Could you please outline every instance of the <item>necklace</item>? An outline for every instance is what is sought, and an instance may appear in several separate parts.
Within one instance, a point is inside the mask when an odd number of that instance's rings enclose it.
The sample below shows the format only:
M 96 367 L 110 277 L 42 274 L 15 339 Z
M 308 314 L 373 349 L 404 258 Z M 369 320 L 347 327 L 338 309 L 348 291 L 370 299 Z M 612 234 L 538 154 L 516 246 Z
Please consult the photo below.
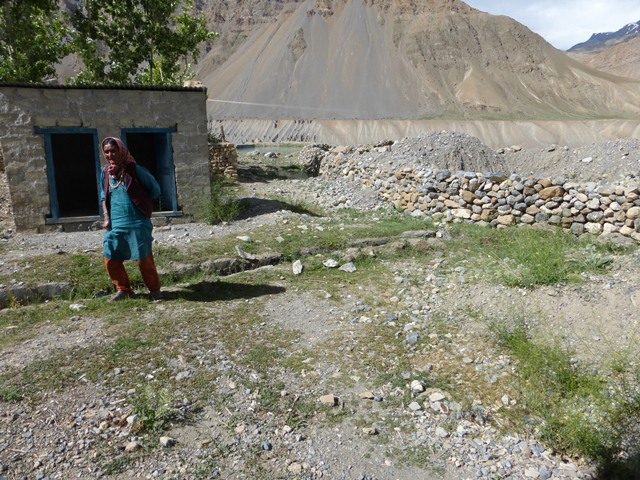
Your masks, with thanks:
M 110 187 L 114 189 L 118 188 L 121 185 L 124 178 L 124 170 L 120 170 L 119 177 L 116 184 L 116 176 L 112 175 L 110 175 Z

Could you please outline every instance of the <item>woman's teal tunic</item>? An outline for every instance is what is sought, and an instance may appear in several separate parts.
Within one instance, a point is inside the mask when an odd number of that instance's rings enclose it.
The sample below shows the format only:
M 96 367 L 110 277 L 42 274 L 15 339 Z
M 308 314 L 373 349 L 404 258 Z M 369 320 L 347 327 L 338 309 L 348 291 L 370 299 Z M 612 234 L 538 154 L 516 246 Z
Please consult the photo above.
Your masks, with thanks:
M 103 242 L 105 257 L 114 260 L 140 260 L 152 253 L 152 222 L 132 202 L 126 190 L 124 183 L 118 184 L 113 177 L 109 177 L 111 230 L 105 231 Z M 157 198 L 160 194 L 160 188 L 154 177 L 143 167 L 136 165 L 136 173 L 138 181 L 144 188 L 148 190 L 152 198 Z M 105 199 L 102 178 L 101 180 L 101 200 Z

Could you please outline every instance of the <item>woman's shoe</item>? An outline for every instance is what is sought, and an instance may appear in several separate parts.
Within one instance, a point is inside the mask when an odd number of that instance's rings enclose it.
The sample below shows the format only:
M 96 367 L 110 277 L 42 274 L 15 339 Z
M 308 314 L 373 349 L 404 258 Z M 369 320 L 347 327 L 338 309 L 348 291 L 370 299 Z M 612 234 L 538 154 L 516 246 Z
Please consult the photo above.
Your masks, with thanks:
M 159 290 L 158 291 L 154 291 L 149 294 L 152 301 L 155 302 L 159 302 L 163 301 L 165 297 L 163 293 Z
M 120 291 L 118 291 L 106 301 L 111 302 L 113 302 L 131 298 L 135 298 L 135 294 L 132 292 Z

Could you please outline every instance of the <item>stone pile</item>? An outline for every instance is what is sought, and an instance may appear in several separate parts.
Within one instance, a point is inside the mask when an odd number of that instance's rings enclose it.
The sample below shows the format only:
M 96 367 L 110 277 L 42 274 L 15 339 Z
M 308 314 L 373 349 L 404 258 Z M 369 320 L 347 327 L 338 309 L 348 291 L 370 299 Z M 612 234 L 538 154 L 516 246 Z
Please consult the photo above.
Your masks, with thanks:
M 600 235 L 620 234 L 640 241 L 640 188 L 636 185 L 610 185 L 603 182 L 576 183 L 562 177 L 552 178 L 523 177 L 517 174 L 508 174 L 492 169 L 501 167 L 499 157 L 475 144 L 473 137 L 449 132 L 442 132 L 427 136 L 371 146 L 349 147 L 339 146 L 326 151 L 321 162 L 320 174 L 326 179 L 348 180 L 366 190 L 373 190 L 382 201 L 415 216 L 428 216 L 440 221 L 460 220 L 494 226 L 545 224 L 564 228 L 577 235 L 585 233 Z M 478 166 L 475 170 L 455 169 L 466 165 Z
M 236 147 L 233 143 L 210 143 L 208 147 L 209 155 L 210 174 L 213 176 L 222 176 L 237 182 L 238 179 L 238 157 Z

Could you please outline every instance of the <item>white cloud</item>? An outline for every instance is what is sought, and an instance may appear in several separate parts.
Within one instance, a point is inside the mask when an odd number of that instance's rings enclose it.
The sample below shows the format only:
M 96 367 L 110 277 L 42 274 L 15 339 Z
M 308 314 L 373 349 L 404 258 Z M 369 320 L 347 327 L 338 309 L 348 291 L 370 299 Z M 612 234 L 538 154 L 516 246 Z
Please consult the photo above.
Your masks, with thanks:
M 540 35 L 557 48 L 565 50 L 578 43 L 585 41 L 594 33 L 617 31 L 625 25 L 640 20 L 640 2 L 636 0 L 613 0 L 584 2 L 583 0 L 466 0 L 467 5 L 492 14 L 510 16 Z

